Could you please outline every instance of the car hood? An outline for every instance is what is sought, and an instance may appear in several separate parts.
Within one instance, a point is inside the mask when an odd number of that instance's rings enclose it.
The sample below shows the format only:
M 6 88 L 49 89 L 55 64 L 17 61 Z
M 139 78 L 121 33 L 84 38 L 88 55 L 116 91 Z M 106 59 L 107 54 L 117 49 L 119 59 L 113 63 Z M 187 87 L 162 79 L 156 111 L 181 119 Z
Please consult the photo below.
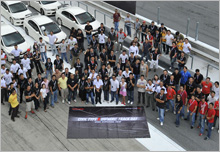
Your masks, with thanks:
M 62 31 L 60 32 L 55 34 L 57 38 L 58 38 L 57 43 L 60 43 L 62 39 L 66 39 L 67 37 L 67 35 Z M 43 37 L 45 42 L 49 43 L 49 39 L 48 36 L 45 36 Z
M 43 5 L 41 6 L 45 9 L 57 9 L 58 7 L 58 6 L 62 5 L 58 2 L 54 2 L 56 3 L 46 4 L 48 5 Z
M 26 11 L 15 13 L 12 14 L 12 17 L 17 18 L 25 18 L 25 15 L 30 14 L 32 12 L 30 10 L 26 10 Z
M 30 49 L 30 46 L 26 41 L 20 44 L 18 44 L 18 48 L 22 50 L 22 54 L 26 52 L 29 47 Z M 12 47 L 6 47 L 6 50 L 4 50 L 8 52 L 6 53 L 11 53 L 11 52 L 14 48 L 14 46 L 10 46 Z

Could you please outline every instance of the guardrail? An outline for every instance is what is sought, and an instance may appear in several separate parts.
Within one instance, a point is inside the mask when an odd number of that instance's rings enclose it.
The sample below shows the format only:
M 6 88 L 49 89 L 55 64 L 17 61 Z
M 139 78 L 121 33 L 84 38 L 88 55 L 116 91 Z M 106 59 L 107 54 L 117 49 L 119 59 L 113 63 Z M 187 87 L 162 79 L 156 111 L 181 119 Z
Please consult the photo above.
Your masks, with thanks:
M 207 67 L 206 77 L 208 77 L 209 67 L 212 67 L 218 70 L 220 69 L 216 66 L 211 64 L 208 64 Z

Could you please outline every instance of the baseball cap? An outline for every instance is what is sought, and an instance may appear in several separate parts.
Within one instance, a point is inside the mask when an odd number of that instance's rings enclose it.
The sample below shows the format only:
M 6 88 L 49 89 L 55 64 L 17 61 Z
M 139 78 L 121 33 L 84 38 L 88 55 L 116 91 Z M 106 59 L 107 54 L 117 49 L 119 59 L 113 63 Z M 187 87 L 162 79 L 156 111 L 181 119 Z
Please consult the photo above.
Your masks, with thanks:
M 91 79 L 91 77 L 88 77 L 88 79 Z
M 28 48 L 27 51 L 30 51 L 30 48 Z
M 146 23 L 146 21 L 143 21 L 143 23 Z

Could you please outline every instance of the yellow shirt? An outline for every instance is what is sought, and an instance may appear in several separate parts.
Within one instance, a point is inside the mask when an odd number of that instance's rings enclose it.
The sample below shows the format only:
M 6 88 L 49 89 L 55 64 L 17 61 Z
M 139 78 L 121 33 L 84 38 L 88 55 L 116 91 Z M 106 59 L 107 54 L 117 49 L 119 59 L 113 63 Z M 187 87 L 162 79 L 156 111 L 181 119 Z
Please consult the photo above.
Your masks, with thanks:
M 166 37 L 166 33 L 163 33 L 162 31 L 162 39 L 161 37 L 162 41 L 162 42 L 166 42 L 165 35 Z
M 179 42 L 177 43 L 177 47 L 179 51 L 183 51 L 183 47 L 184 43 L 182 42 L 183 43 Z
M 58 79 L 58 83 L 62 89 L 66 89 L 67 87 L 67 82 L 68 78 L 66 77 L 63 79 L 62 77 Z
M 13 95 L 11 94 L 9 97 L 9 103 L 10 103 L 12 108 L 14 108 L 18 106 L 19 104 L 19 103 L 17 99 L 17 94 Z

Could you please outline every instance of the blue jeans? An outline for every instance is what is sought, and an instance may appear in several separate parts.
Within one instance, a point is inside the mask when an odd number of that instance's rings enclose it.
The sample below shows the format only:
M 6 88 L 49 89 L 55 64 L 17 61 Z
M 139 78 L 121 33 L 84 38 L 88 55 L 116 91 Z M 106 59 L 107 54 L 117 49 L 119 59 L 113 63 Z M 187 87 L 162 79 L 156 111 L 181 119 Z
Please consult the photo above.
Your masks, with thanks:
M 165 110 L 161 108 L 157 107 L 159 115 L 160 122 L 164 122 L 164 112 Z
M 116 31 L 118 32 L 119 30 L 118 31 L 119 23 L 120 22 L 114 22 L 115 30 Z
M 170 59 L 171 63 L 171 68 L 173 69 L 174 68 L 174 64 L 176 60 L 176 58 L 177 57 L 173 58 Z
M 199 126 L 201 129 L 200 128 L 200 133 L 203 134 L 204 133 L 205 123 L 205 118 L 202 118 L 205 116 L 199 113 Z
M 134 74 L 135 84 L 137 84 L 137 82 L 140 76 L 140 74 Z
M 97 48 L 96 48 L 94 49 L 93 49 L 97 56 L 97 59 L 99 59 L 99 54 Z
M 176 125 L 179 126 L 180 124 L 180 117 L 181 113 L 178 113 L 179 109 L 177 109 L 176 112 Z
M 54 56 L 54 54 L 58 55 L 58 52 L 55 44 L 50 44 L 52 53 L 53 53 Z
M 212 129 L 211 128 L 213 127 L 213 123 L 209 123 L 208 121 L 208 132 L 207 137 L 210 138 Z
M 194 128 L 195 118 L 195 114 L 197 113 L 193 113 L 192 115 L 192 119 L 191 126 L 193 126 Z M 189 111 L 187 114 L 187 120 L 189 120 L 190 114 L 193 112 Z
M 184 105 L 183 104 L 180 114 L 181 117 L 185 117 L 184 116 L 185 111 L 184 110 L 186 106 Z
M 115 100 L 114 99 L 115 96 L 116 98 L 116 103 L 118 103 L 118 94 L 116 92 L 118 91 L 113 92 L 112 90 L 111 93 L 111 101 Z
M 54 102 L 58 102 L 57 101 L 58 90 L 53 91 L 53 94 L 51 94 L 51 106 L 54 106 Z
M 86 35 L 88 43 L 89 46 L 92 39 L 92 34 L 90 35 Z
M 87 92 L 86 95 L 86 101 L 88 104 L 89 100 L 89 95 L 91 98 L 92 104 L 94 104 L 94 97 L 93 92 Z
M 52 78 L 52 70 L 46 70 L 46 77 L 48 78 L 49 73 Z
M 64 60 L 68 63 L 66 51 L 65 53 L 61 53 L 61 57 L 62 61 L 64 57 L 66 59 Z
M 142 61 L 144 57 L 146 58 L 146 60 L 145 58 L 146 62 L 150 59 L 149 52 L 142 52 L 141 59 Z
M 178 65 L 179 72 L 180 71 L 182 71 L 184 67 Z
M 125 25 L 125 26 L 127 30 L 127 35 L 131 37 L 131 27 L 130 26 L 132 25 L 128 26 L 130 25 Z
M 104 100 L 109 101 L 109 91 L 104 91 Z
M 169 104 L 170 102 L 172 109 L 172 113 L 174 110 L 174 100 L 168 100 L 166 103 L 166 109 L 169 109 Z
M 131 102 L 135 101 L 134 100 L 134 91 L 131 91 L 127 90 L 127 92 L 128 100 Z
M 71 89 L 67 89 L 69 90 L 68 101 L 71 101 L 71 98 L 72 96 L 74 101 L 76 98 L 76 91 L 74 90 L 73 92 Z
M 44 57 L 46 62 L 47 60 L 47 56 L 46 52 L 41 52 L 41 59 L 44 63 Z

